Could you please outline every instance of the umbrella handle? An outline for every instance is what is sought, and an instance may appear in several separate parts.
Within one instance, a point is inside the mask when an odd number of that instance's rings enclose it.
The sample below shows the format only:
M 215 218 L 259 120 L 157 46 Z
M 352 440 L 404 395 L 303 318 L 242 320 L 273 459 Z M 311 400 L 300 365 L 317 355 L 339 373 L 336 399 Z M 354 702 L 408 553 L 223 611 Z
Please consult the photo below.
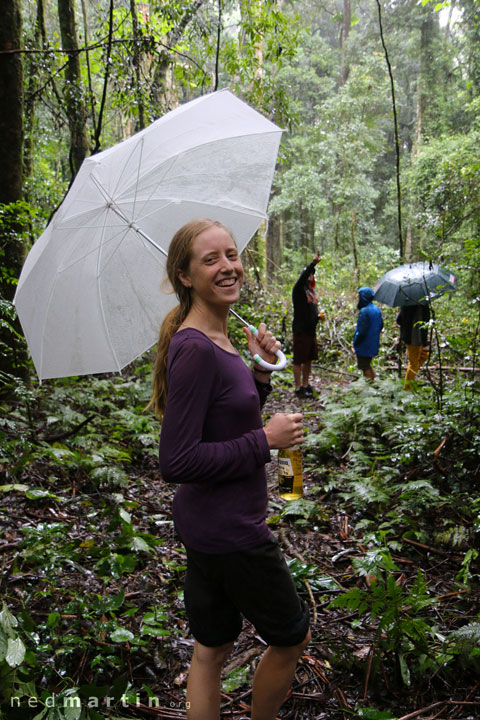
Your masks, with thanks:
M 279 359 L 276 364 L 269 363 L 262 358 L 259 354 L 256 354 L 252 357 L 256 364 L 265 369 L 271 371 L 284 369 L 287 364 L 287 360 L 284 354 L 281 350 L 277 350 L 275 354 Z M 256 338 L 258 334 L 258 329 L 252 325 L 247 325 L 248 329 Z

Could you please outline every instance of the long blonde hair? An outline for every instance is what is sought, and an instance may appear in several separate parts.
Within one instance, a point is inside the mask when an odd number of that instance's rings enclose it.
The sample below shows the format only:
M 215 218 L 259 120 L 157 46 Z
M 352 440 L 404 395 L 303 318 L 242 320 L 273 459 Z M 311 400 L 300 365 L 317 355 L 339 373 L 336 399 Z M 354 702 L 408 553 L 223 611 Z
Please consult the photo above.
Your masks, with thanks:
M 212 227 L 219 227 L 232 234 L 222 223 L 206 218 L 198 218 L 187 223 L 175 233 L 170 244 L 166 263 L 167 277 L 180 303 L 166 315 L 161 326 L 154 365 L 153 392 L 148 408 L 152 407 L 156 415 L 161 417 L 165 409 L 167 397 L 167 365 L 169 345 L 172 337 L 186 318 L 192 306 L 191 287 L 185 287 L 178 276 L 180 271 L 187 272 L 191 261 L 193 242 L 199 234 Z

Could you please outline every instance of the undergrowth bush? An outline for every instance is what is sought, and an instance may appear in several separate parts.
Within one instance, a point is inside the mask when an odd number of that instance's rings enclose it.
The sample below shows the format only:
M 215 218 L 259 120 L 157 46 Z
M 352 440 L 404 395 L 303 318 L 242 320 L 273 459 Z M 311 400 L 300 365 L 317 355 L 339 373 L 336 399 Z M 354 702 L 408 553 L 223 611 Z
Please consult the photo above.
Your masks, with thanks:
M 39 720 L 78 720 L 76 698 L 112 696 L 114 705 L 130 692 L 125 672 L 133 656 L 141 659 L 152 654 L 151 639 L 159 640 L 154 652 L 166 652 L 177 631 L 166 616 L 175 607 L 175 619 L 184 622 L 178 603 L 185 556 L 179 548 L 169 557 L 162 553 L 165 534 L 171 530 L 171 521 L 159 508 L 150 509 L 147 501 L 152 478 L 158 477 L 158 422 L 145 408 L 150 397 L 152 352 L 118 376 L 65 379 L 30 385 L 17 380 L 10 404 L 3 403 L 0 421 L 0 507 L 6 519 L 13 508 L 26 517 L 4 578 L 5 601 L 0 614 L 0 687 L 3 711 L 13 697 L 39 699 L 31 715 Z M 349 611 L 353 628 L 373 632 L 372 673 L 384 670 L 406 685 L 459 666 L 478 669 L 480 619 L 471 613 L 466 622 L 459 611 L 445 633 L 434 613 L 440 598 L 422 567 L 406 578 L 397 556 L 408 555 L 409 541 L 455 552 L 450 586 L 465 595 L 478 589 L 480 502 L 478 491 L 480 444 L 480 398 L 477 376 L 470 371 L 447 375 L 440 404 L 435 389 L 424 376 L 413 394 L 405 392 L 395 373 L 397 331 L 394 309 L 382 308 L 386 325 L 376 366 L 380 377 L 371 385 L 361 380 L 342 385 L 329 382 L 306 440 L 304 458 L 316 488 L 310 497 L 282 506 L 274 522 L 290 524 L 296 533 L 308 532 L 311 544 L 333 529 L 337 514 L 347 514 L 352 530 L 353 554 L 349 556 L 344 585 L 313 562 L 294 557 L 289 564 L 299 590 L 308 589 L 325 608 L 335 596 L 328 612 Z M 372 284 L 395 260 L 387 249 L 377 257 L 361 247 L 363 272 L 359 283 L 351 258 L 325 257 L 317 270 L 317 291 L 327 320 L 319 328 L 320 356 L 318 366 L 349 376 L 354 362 L 351 345 L 356 318 L 357 284 Z M 291 360 L 291 288 L 312 251 L 298 251 L 284 264 L 273 288 L 259 290 L 250 278 L 235 309 L 251 323 L 267 322 Z M 435 308 L 445 362 L 476 366 L 478 321 L 461 296 L 438 300 Z M 229 328 L 234 343 L 250 363 L 242 325 L 232 318 Z M 141 609 L 125 589 L 135 579 L 149 600 Z M 276 386 L 292 388 L 291 367 L 275 375 Z M 46 707 L 47 687 L 56 687 L 58 707 Z M 82 720 L 96 720 L 104 716 L 94 708 L 83 709 Z M 357 662 L 347 646 L 341 660 L 351 669 Z M 169 607 L 157 602 L 158 575 Z M 90 680 L 85 684 L 82 674 L 87 666 Z M 23 578 L 34 577 L 31 590 Z
M 362 379 L 347 386 L 335 389 L 326 400 L 324 410 L 320 413 L 318 431 L 310 432 L 305 443 L 310 462 L 342 465 L 327 483 L 327 489 L 337 491 L 353 512 L 362 512 L 365 527 L 380 515 L 399 530 L 421 533 L 418 510 L 430 511 L 443 505 L 458 506 L 459 500 L 467 504 L 471 493 L 477 486 L 479 470 L 478 459 L 480 452 L 480 397 L 466 398 L 462 389 L 452 386 L 445 395 L 442 414 L 438 412 L 431 388 L 424 386 L 414 393 L 404 391 L 402 381 L 387 379 L 368 384 Z
M 426 548 L 432 545 L 442 553 L 455 552 L 458 558 L 453 585 L 458 591 L 475 594 L 479 586 L 478 562 L 480 541 L 478 482 L 480 471 L 480 397 L 461 383 L 449 385 L 445 392 L 441 412 L 437 408 L 434 390 L 427 384 L 416 387 L 416 392 L 406 392 L 400 380 L 378 379 L 371 385 L 362 379 L 348 385 L 332 388 L 318 417 L 318 427 L 308 434 L 305 446 L 307 464 L 315 475 L 320 493 L 325 494 L 349 516 L 361 552 L 351 560 L 351 575 L 358 580 L 352 588 L 338 595 L 329 607 L 353 612 L 358 618 L 352 622 L 353 632 L 365 623 L 376 632 L 370 653 L 369 670 L 373 683 L 378 673 L 388 673 L 392 683 L 411 685 L 461 664 L 475 671 L 480 651 L 477 634 L 478 624 L 459 628 L 447 637 L 441 630 L 432 609 L 438 601 L 422 569 L 407 581 L 393 554 L 410 557 L 410 541 Z M 348 665 L 355 664 L 355 659 L 346 653 L 342 660 Z M 462 637 L 467 640 L 462 651 Z

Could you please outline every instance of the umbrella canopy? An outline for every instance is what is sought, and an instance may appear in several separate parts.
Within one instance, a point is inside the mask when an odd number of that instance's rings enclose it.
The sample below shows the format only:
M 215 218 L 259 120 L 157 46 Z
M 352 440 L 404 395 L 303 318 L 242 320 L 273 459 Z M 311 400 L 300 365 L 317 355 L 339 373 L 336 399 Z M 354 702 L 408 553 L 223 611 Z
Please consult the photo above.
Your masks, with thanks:
M 448 270 L 442 268 L 436 264 L 425 262 L 418 262 L 400 266 L 391 270 L 384 274 L 375 287 L 375 293 L 374 300 L 393 307 L 412 305 L 425 303 L 438 297 L 448 291 L 456 290 L 456 276 Z
M 39 379 L 118 371 L 156 343 L 162 318 L 176 303 L 175 296 L 161 287 L 165 277 L 165 260 L 171 238 L 182 225 L 196 217 L 207 217 L 222 222 L 233 232 L 239 251 L 243 250 L 265 217 L 282 130 L 228 91 L 219 91 L 184 104 L 125 141 L 85 160 L 62 204 L 50 224 L 31 249 L 23 267 L 14 301 Z

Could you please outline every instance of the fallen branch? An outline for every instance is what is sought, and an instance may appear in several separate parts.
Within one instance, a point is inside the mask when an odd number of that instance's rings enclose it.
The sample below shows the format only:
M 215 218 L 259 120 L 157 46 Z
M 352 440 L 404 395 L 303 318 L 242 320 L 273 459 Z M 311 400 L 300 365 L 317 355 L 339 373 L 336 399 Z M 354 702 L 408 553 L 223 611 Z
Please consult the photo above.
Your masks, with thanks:
M 178 720 L 186 718 L 186 711 L 174 709 L 169 707 L 156 706 L 151 706 L 139 703 L 127 703 L 124 705 L 132 710 L 138 710 L 145 713 L 159 716 L 163 720 Z
M 457 596 L 461 594 L 469 594 L 471 590 L 467 589 L 462 589 L 464 590 L 460 590 L 444 594 L 445 595 L 437 596 L 437 600 L 442 600 L 451 597 Z
M 229 675 L 233 671 L 249 663 L 264 652 L 264 648 L 256 646 L 247 650 L 240 655 L 235 658 L 229 663 L 225 667 L 223 671 L 225 675 Z
M 369 650 L 368 659 L 367 670 L 364 683 L 364 691 L 363 700 L 365 701 L 367 697 L 368 688 L 371 671 L 373 660 L 375 653 L 376 647 L 376 643 L 373 643 Z
M 318 369 L 326 371 L 330 373 L 343 375 L 349 377 L 357 377 L 357 375 L 353 373 L 337 370 L 334 369 L 326 366 L 319 365 L 315 363 L 314 364 L 314 370 Z
M 324 693 L 311 693 L 309 694 L 297 692 L 292 692 L 290 696 L 297 699 L 308 700 L 316 700 L 325 702 L 328 700 L 328 696 Z
M 91 421 L 96 415 L 92 414 L 83 421 L 74 427 L 73 429 L 45 437 L 44 440 L 49 443 L 56 442 L 60 440 L 63 440 L 78 433 L 81 429 Z
M 8 543 L 0 544 L 0 552 L 9 549 L 16 547 L 20 544 L 21 541 L 19 540 L 17 541 Z
M 432 552 L 439 554 L 446 557 L 452 557 L 453 553 L 446 551 L 426 545 L 410 539 L 402 537 L 402 541 L 423 549 Z
M 313 618 L 312 618 L 314 625 L 317 621 L 317 610 L 316 605 L 312 591 L 309 583 L 307 579 L 303 577 L 303 581 L 307 590 L 312 605 L 313 611 Z
M 448 437 L 446 435 L 439 445 L 435 450 L 433 454 L 434 454 L 436 460 L 438 460 L 438 457 L 442 449 L 445 445 L 447 441 Z
M 476 706 L 480 705 L 480 701 L 463 701 L 447 700 L 445 701 L 439 701 L 430 705 L 408 714 L 400 717 L 396 720 L 410 720 L 434 709 L 439 708 L 443 709 L 449 706 Z
M 421 715 L 426 712 L 428 712 L 436 708 L 445 707 L 449 703 L 444 701 L 439 701 L 428 706 L 398 718 L 398 720 L 410 720 Z
M 307 564 L 302 554 L 297 551 L 292 545 L 286 536 L 284 530 L 280 528 L 280 536 L 282 540 L 287 546 L 289 553 L 298 559 L 305 565 Z M 310 600 L 312 604 L 313 612 L 313 622 L 316 623 L 317 619 L 317 610 L 315 600 L 309 583 L 306 578 L 302 578 L 308 592 Z

